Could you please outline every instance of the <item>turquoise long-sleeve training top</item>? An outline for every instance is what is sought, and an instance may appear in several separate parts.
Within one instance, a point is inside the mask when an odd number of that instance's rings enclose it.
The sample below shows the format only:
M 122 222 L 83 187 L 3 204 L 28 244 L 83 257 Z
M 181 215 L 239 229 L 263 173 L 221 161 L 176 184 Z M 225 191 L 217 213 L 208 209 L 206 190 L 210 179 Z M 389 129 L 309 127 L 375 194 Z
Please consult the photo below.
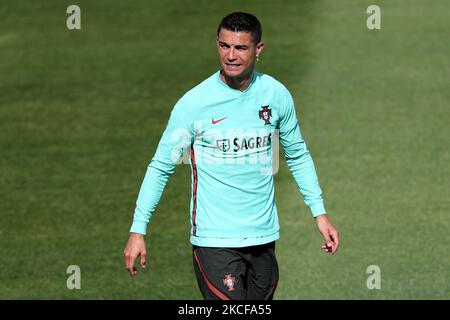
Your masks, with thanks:
M 220 70 L 211 76 L 189 91 L 176 103 L 153 158 L 148 166 L 137 200 L 133 221 L 130 232 L 146 234 L 148 224 L 160 199 L 166 183 L 178 164 L 188 163 L 192 170 L 192 193 L 190 203 L 190 216 L 191 226 L 190 241 L 193 245 L 211 247 L 244 247 L 272 242 L 279 238 L 279 220 L 274 195 L 273 171 L 276 166 L 276 144 L 278 140 L 282 145 L 287 163 L 306 204 L 314 217 L 325 213 L 321 191 L 312 158 L 302 137 L 292 97 L 286 87 L 272 77 L 254 71 L 250 86 L 244 91 L 233 89 L 220 79 Z

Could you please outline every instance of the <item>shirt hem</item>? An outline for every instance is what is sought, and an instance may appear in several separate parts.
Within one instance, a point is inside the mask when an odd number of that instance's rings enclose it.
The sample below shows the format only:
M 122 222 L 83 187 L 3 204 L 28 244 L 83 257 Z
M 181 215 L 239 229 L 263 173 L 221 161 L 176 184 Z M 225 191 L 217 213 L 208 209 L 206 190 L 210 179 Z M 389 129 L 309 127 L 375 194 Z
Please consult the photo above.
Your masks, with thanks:
M 275 241 L 280 238 L 279 231 L 269 235 L 256 237 L 238 238 L 225 238 L 203 237 L 195 236 L 191 234 L 190 239 L 191 244 L 196 246 L 205 247 L 221 247 L 236 248 L 252 246 L 257 245 L 261 245 Z

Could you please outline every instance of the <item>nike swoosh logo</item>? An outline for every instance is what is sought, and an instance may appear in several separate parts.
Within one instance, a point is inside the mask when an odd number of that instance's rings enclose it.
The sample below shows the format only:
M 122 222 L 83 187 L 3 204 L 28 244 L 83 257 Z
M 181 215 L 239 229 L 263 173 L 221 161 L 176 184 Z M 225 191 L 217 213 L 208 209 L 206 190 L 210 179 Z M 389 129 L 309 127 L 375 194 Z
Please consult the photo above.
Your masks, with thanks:
M 227 117 L 222 118 L 217 120 L 214 120 L 212 117 L 212 124 L 216 124 L 220 122 L 221 121 L 225 120 Z

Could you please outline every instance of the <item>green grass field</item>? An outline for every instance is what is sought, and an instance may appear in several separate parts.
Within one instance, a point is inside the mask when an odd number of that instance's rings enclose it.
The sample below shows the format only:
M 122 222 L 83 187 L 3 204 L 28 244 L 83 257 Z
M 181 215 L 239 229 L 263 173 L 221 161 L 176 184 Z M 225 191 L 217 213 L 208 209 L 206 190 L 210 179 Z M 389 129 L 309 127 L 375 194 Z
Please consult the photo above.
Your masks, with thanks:
M 148 268 L 133 279 L 125 271 L 122 257 L 140 184 L 175 102 L 187 91 L 219 68 L 215 46 L 215 31 L 222 17 L 233 11 L 250 11 L 261 19 L 266 47 L 256 70 L 273 75 L 290 89 L 296 102 L 303 133 L 314 158 L 329 215 L 342 234 L 342 247 L 334 257 L 321 253 L 322 240 L 283 160 L 276 178 L 276 194 L 282 230 L 277 249 L 281 275 L 275 299 L 450 299 L 450 196 L 450 44 L 448 40 L 450 3 L 446 0 L 346 1 L 249 1 L 243 6 L 241 1 L 133 1 L 79 0 L 82 30 L 69 31 L 66 27 L 66 9 L 73 1 L 33 1 L 18 0 L 1 3 L 0 16 L 0 299 L 201 299 L 192 267 L 189 227 L 190 167 L 181 165 L 170 179 L 148 231 Z M 382 14 L 382 30 L 367 30 L 368 4 L 379 4 Z M 66 269 L 70 264 L 81 267 L 81 290 L 68 290 Z M 381 290 L 369 290 L 366 285 L 368 265 L 381 267 Z

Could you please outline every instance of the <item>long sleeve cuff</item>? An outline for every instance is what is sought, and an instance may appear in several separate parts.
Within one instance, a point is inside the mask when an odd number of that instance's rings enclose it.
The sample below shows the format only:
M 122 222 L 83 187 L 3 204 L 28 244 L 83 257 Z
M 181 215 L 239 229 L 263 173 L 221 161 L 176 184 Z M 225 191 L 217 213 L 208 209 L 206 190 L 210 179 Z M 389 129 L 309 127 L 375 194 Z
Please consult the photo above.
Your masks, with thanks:
M 132 227 L 131 225 L 130 232 L 135 233 L 137 233 L 145 235 L 146 233 L 148 223 L 142 221 L 134 220 L 133 219 Z
M 310 207 L 311 212 L 314 218 L 315 217 L 316 217 L 323 214 L 327 214 L 326 213 L 324 206 L 324 203 L 322 202 L 319 202 L 312 204 Z

